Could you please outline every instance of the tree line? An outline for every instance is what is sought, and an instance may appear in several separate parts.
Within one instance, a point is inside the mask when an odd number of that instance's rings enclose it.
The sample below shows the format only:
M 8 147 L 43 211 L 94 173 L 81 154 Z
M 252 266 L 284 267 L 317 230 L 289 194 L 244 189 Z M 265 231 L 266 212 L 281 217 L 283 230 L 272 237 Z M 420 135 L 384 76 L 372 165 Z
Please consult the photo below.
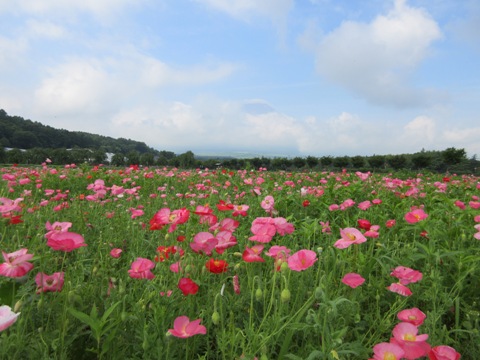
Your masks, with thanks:
M 439 172 L 478 173 L 480 167 L 475 155 L 468 160 L 465 149 L 452 147 L 441 151 L 422 151 L 410 154 L 362 156 L 328 156 L 316 157 L 312 156 L 300 157 L 257 157 L 246 159 L 227 157 L 198 157 L 191 151 L 180 154 L 165 150 L 159 151 L 149 147 L 145 143 L 123 138 L 118 139 L 89 133 L 60 130 L 16 116 L 9 116 L 5 111 L 0 109 L 0 163 L 13 164 L 40 164 L 48 158 L 56 165 L 73 164 L 102 164 L 116 166 L 140 165 L 145 166 L 173 166 L 182 168 L 221 167 L 231 169 L 257 169 L 261 167 L 271 170 L 330 170 L 346 169 L 362 171 L 419 170 L 427 170 Z

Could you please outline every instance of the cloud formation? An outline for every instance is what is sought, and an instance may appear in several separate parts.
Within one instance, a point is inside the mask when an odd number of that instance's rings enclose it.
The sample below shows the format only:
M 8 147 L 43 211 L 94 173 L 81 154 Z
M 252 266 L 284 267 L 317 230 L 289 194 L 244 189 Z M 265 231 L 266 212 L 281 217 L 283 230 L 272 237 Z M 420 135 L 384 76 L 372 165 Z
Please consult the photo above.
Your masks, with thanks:
M 408 6 L 405 0 L 396 0 L 394 8 L 385 15 L 379 15 L 369 23 L 354 21 L 345 21 L 337 28 L 322 37 L 316 49 L 316 68 L 319 74 L 334 83 L 338 84 L 370 102 L 381 105 L 400 107 L 406 107 L 426 105 L 432 101 L 432 94 L 425 90 L 416 88 L 412 84 L 405 80 L 425 58 L 429 53 L 431 44 L 443 36 L 438 25 L 425 10 Z

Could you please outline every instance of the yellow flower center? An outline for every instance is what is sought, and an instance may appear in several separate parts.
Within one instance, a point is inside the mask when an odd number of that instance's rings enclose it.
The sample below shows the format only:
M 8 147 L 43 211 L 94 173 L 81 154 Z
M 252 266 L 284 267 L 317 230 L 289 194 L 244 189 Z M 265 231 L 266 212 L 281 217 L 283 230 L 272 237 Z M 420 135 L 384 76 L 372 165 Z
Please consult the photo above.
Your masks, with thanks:
M 408 333 L 404 335 L 403 339 L 406 341 L 414 341 L 416 340 L 416 336 L 414 334 Z
M 396 356 L 391 352 L 388 352 L 388 351 L 384 353 L 383 360 L 397 360 Z
M 348 238 L 352 241 L 356 240 L 356 239 L 355 235 L 351 233 L 348 233 L 346 234 Z

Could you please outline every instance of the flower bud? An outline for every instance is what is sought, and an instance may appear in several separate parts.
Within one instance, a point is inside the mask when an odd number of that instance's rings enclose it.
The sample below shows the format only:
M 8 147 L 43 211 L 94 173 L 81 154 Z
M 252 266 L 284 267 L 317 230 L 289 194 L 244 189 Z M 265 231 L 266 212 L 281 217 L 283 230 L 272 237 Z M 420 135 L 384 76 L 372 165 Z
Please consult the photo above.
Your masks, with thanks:
M 321 287 L 317 287 L 315 290 L 315 298 L 318 300 L 322 300 L 324 296 L 324 292 L 322 288 Z
M 214 325 L 218 325 L 220 322 L 220 313 L 219 315 L 218 311 L 214 311 L 214 313 L 212 315 L 212 321 Z
M 258 288 L 257 288 L 255 292 L 255 298 L 257 301 L 261 301 L 263 298 L 263 293 L 262 289 Z
M 289 302 L 291 298 L 291 294 L 289 290 L 290 289 L 285 288 L 281 293 L 281 301 L 284 303 Z

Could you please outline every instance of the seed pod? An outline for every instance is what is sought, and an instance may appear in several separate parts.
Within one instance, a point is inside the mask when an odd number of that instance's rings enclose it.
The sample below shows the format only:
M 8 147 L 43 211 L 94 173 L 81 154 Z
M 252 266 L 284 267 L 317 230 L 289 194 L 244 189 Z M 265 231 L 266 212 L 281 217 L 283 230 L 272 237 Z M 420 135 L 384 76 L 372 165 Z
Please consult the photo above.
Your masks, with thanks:
M 281 301 L 284 303 L 289 302 L 291 298 L 291 294 L 289 290 L 290 289 L 285 288 L 281 293 Z

